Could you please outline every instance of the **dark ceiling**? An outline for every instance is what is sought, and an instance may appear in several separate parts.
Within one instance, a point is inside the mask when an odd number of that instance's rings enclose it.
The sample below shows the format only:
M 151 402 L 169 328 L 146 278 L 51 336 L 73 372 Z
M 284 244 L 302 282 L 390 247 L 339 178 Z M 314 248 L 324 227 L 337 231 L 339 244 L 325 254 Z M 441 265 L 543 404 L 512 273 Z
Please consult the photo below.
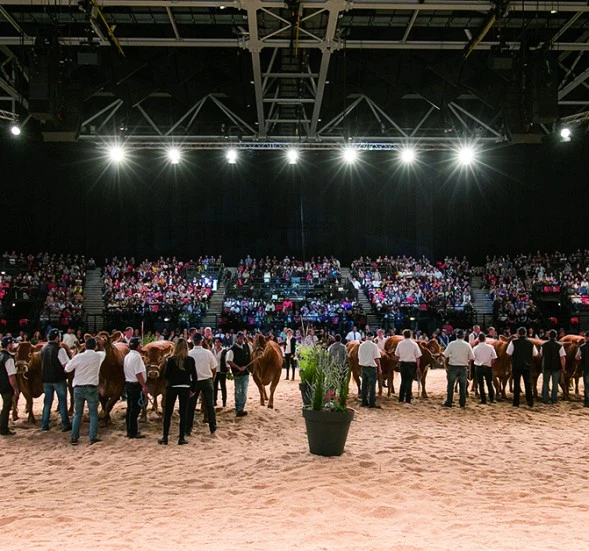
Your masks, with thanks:
M 377 149 L 417 142 L 423 147 L 444 148 L 459 140 L 476 139 L 485 142 L 539 142 L 569 122 L 586 132 L 589 91 L 589 5 L 585 0 L 562 2 L 402 1 L 381 2 L 330 0 L 279 3 L 275 1 L 125 0 L 81 1 L 0 0 L 0 117 L 18 117 L 28 138 L 49 141 L 107 141 L 119 137 L 138 147 L 156 147 L 172 142 L 195 148 L 219 147 L 231 143 L 263 148 L 296 143 L 309 148 L 333 147 L 350 142 Z

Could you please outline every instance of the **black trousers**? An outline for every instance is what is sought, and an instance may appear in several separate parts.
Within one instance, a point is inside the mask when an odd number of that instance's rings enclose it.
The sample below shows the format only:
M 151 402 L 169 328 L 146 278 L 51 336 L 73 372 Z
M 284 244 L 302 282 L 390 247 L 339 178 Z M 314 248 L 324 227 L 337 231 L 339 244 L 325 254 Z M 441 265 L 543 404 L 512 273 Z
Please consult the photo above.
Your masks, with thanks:
M 128 381 L 125 385 L 125 390 L 127 397 L 126 426 L 128 437 L 135 437 L 138 433 L 138 418 L 141 408 L 139 404 L 142 393 L 142 389 L 139 383 L 130 383 Z
M 12 402 L 14 394 L 13 390 L 1 394 L 3 402 L 2 408 L 0 412 L 0 434 L 4 434 L 8 433 L 9 429 L 9 425 L 8 424 L 10 411 L 12 407 Z
M 399 402 L 404 402 L 411 403 L 412 395 L 412 385 L 416 373 L 417 365 L 415 362 L 400 362 L 399 367 L 401 377 L 401 381 L 399 393 Z
M 533 406 L 533 396 L 530 379 L 530 373 L 529 369 L 513 369 L 512 374 L 513 379 L 514 383 L 513 404 L 515 406 L 519 406 L 520 402 L 521 384 L 521 378 L 523 377 L 525 391 L 526 401 L 529 407 Z
M 226 381 L 227 377 L 226 373 L 218 372 L 216 375 L 214 385 L 214 405 L 217 405 L 218 396 L 219 388 L 221 389 L 222 403 L 225 408 L 227 404 L 227 392 Z
M 481 365 L 476 367 L 476 372 L 478 385 L 481 401 L 482 404 L 486 403 L 485 385 L 484 384 L 486 380 L 488 389 L 489 399 L 492 403 L 495 399 L 495 395 L 492 378 L 492 367 Z
M 214 389 L 212 379 L 206 379 L 197 381 L 195 395 L 189 400 L 187 422 L 187 430 L 192 431 L 194 424 L 194 420 L 198 395 L 202 392 L 203 406 L 207 408 L 208 422 L 211 433 L 216 431 L 217 427 L 216 422 L 216 414 L 213 401 Z
M 177 397 L 179 402 L 179 414 L 180 418 L 179 427 L 179 439 L 183 439 L 186 433 L 186 427 L 188 411 L 188 406 L 190 390 L 189 388 L 169 387 L 166 390 L 166 399 L 163 423 L 163 437 L 167 439 L 169 435 L 171 420 Z
M 285 354 L 286 376 L 286 378 L 289 378 L 289 368 L 292 368 L 292 378 L 294 381 L 295 375 L 295 370 L 294 355 L 292 354 Z

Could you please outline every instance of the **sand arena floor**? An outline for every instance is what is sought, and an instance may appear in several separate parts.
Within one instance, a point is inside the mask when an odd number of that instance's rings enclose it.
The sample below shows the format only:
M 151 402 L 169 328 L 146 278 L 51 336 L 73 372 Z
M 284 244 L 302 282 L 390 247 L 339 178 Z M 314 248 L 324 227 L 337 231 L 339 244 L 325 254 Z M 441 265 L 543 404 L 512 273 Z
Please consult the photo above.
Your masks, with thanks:
M 345 453 L 339 458 L 315 457 L 308 450 L 297 382 L 282 380 L 277 390 L 274 410 L 260 407 L 256 385 L 250 384 L 247 418 L 234 417 L 231 382 L 228 411 L 219 412 L 218 439 L 207 437 L 208 428 L 199 423 L 187 446 L 157 446 L 161 428 L 155 413 L 141 429 L 149 438 L 131 441 L 124 437 L 124 404 L 116 405 L 113 426 L 100 432 L 104 442 L 89 447 L 85 422 L 78 448 L 69 446 L 69 435 L 59 432 L 55 412 L 50 433 L 24 422 L 24 404 L 21 399 L 21 418 L 15 425 L 17 436 L 0 439 L 0 462 L 3 490 L 0 511 L 0 549 L 32 550 L 109 549 L 146 549 L 449 550 L 550 549 L 585 550 L 589 548 L 589 412 L 578 399 L 558 405 L 514 408 L 508 403 L 481 406 L 470 397 L 466 410 L 441 408 L 445 389 L 445 373 L 438 369 L 428 374 L 429 399 L 420 399 L 410 406 L 400 405 L 394 397 L 382 399 L 383 411 L 359 409 L 351 427 Z M 40 418 L 41 398 L 34 404 Z M 355 395 L 350 406 L 359 407 Z

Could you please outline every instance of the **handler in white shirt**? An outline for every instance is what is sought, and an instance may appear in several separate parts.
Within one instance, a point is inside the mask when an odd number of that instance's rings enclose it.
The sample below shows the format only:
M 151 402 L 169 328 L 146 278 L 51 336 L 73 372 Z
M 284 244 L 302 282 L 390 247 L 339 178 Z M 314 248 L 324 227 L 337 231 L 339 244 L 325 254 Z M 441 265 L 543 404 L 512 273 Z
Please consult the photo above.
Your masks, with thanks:
M 376 405 L 375 395 L 376 391 L 377 372 L 381 375 L 380 356 L 380 351 L 377 345 L 371 340 L 373 333 L 367 333 L 367 340 L 361 343 L 358 349 L 358 361 L 361 368 L 362 383 L 361 388 L 361 406 L 365 407 L 381 409 L 381 406 Z
M 98 404 L 99 400 L 98 389 L 100 367 L 106 356 L 104 351 L 95 351 L 98 342 L 93 338 L 88 338 L 85 343 L 86 350 L 76 356 L 65 365 L 65 372 L 74 372 L 74 377 L 72 382 L 74 397 L 74 415 L 72 424 L 71 445 L 77 445 L 79 437 L 81 420 L 84 408 L 84 403 L 87 402 L 88 406 L 90 426 L 89 431 L 90 444 L 100 442 L 97 432 L 98 426 Z
M 422 354 L 421 350 L 416 342 L 411 339 L 411 330 L 407 329 L 403 331 L 404 340 L 399 343 L 395 351 L 395 354 L 399 361 L 399 368 L 401 376 L 401 384 L 399 394 L 399 402 L 411 403 L 412 395 L 412 384 L 420 365 L 420 358 Z
M 497 355 L 494 347 L 486 343 L 486 335 L 483 333 L 479 333 L 478 339 L 480 343 L 473 348 L 474 358 L 474 363 L 478 386 L 481 400 L 480 404 L 486 404 L 486 398 L 484 384 L 485 380 L 487 384 L 490 404 L 495 402 L 495 394 L 492 379 L 492 369 L 497 358 Z
M 454 386 L 457 377 L 459 382 L 459 403 L 461 408 L 466 407 L 466 394 L 467 372 L 470 362 L 474 360 L 474 355 L 471 346 L 463 340 L 465 335 L 463 330 L 458 330 L 456 340 L 449 343 L 448 347 L 444 350 L 443 354 L 448 358 L 447 383 L 447 399 L 442 406 L 447 407 L 452 407 Z

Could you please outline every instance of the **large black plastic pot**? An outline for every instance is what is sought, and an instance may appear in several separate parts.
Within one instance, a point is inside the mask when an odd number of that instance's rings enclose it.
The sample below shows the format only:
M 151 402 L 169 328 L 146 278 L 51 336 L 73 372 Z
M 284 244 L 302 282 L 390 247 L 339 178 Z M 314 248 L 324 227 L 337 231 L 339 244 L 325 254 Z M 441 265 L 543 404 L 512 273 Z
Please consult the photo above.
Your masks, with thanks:
M 310 452 L 317 455 L 326 456 L 338 456 L 343 453 L 350 425 L 354 417 L 354 411 L 337 412 L 325 411 L 319 411 L 303 408 L 303 416 L 305 420 Z

